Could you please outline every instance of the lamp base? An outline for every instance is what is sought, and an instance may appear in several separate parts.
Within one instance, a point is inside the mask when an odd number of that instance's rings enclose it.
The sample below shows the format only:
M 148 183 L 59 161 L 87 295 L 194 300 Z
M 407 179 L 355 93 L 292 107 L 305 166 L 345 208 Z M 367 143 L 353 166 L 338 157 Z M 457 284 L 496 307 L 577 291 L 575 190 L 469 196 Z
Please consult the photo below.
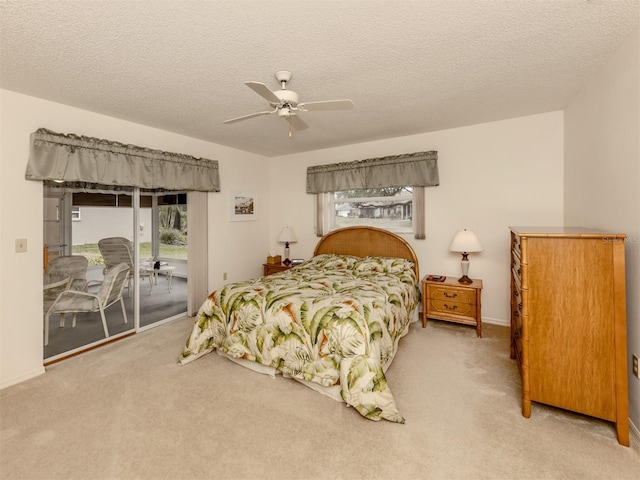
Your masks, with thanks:
M 288 266 L 289 265 L 292 263 L 290 259 L 288 258 L 284 258 L 286 259 L 282 262 L 283 264 Z
M 459 283 L 466 284 L 470 284 L 474 282 L 468 277 L 469 266 L 468 253 L 466 252 L 462 252 L 461 266 L 462 272 L 462 276 L 458 280 Z

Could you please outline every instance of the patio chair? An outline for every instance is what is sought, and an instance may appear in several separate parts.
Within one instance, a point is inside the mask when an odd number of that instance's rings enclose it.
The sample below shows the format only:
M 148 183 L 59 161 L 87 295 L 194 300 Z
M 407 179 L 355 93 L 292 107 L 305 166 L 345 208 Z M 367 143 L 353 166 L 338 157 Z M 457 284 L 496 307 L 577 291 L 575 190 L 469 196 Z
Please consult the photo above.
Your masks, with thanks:
M 127 280 L 127 296 L 131 297 L 131 287 L 135 270 L 134 264 L 133 245 L 129 240 L 123 237 L 108 237 L 98 241 L 98 247 L 105 263 L 104 273 L 114 266 L 120 263 L 125 263 L 130 267 L 129 276 Z M 146 268 L 138 268 L 139 272 L 139 278 L 151 277 Z
M 105 274 L 112 268 L 120 263 L 124 263 L 129 266 L 129 276 L 127 280 L 127 290 L 129 298 L 131 294 L 131 284 L 133 277 L 134 267 L 132 249 L 132 245 L 130 241 L 123 237 L 108 237 L 98 241 L 98 246 L 104 261 L 105 266 L 103 272 Z
M 105 338 L 109 336 L 105 313 L 106 309 L 118 301 L 120 301 L 125 324 L 128 321 L 124 302 L 122 295 L 124 287 L 129 275 L 129 267 L 124 262 L 108 270 L 97 293 L 93 294 L 84 291 L 66 290 L 60 293 L 45 315 L 44 337 L 44 346 L 48 345 L 49 337 L 49 322 L 51 314 L 60 314 L 62 319 L 64 313 L 72 313 L 72 328 L 76 326 L 76 313 L 83 313 L 100 312 Z
M 104 261 L 105 267 L 105 273 L 109 269 L 121 263 L 126 263 L 133 267 L 132 242 L 123 237 L 108 237 L 98 240 L 98 246 Z
M 50 259 L 49 262 L 47 272 L 53 275 L 63 275 L 69 277 L 71 282 L 68 288 L 80 291 L 85 291 L 87 284 L 87 280 L 86 278 L 88 266 L 88 259 L 81 255 L 73 255 L 69 256 L 58 256 Z

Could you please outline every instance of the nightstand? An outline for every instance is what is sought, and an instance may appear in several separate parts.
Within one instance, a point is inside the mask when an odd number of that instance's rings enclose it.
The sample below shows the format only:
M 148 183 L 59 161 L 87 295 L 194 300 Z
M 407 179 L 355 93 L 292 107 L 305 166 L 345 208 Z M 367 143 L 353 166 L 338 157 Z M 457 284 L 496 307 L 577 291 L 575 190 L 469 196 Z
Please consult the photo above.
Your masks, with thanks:
M 422 317 L 423 328 L 426 328 L 428 318 L 476 326 L 477 336 L 482 338 L 481 301 L 482 280 L 476 279 L 470 284 L 459 283 L 456 277 L 447 277 L 444 282 L 428 281 L 426 275 L 422 280 L 423 318 Z
M 282 263 L 277 263 L 279 264 L 263 264 L 264 270 L 264 276 L 266 276 L 279 272 L 284 271 L 292 267 L 292 265 L 286 265 Z

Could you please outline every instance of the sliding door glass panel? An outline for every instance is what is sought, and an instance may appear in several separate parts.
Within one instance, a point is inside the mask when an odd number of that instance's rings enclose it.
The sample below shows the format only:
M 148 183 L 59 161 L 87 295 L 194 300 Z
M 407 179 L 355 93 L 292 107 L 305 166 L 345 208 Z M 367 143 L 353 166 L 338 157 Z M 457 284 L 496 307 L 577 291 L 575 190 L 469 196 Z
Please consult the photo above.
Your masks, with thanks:
M 59 208 L 61 223 L 60 229 L 63 261 L 74 255 L 87 258 L 86 271 L 79 273 L 67 270 L 63 272 L 70 280 L 66 286 L 67 290 L 97 295 L 113 256 L 133 268 L 133 219 L 132 196 L 127 194 L 76 193 L 66 192 Z M 122 297 L 124 303 L 126 316 L 119 301 L 104 309 L 108 336 L 105 332 L 100 311 L 88 312 L 80 311 L 76 313 L 76 321 L 73 327 L 73 313 L 51 314 L 49 321 L 48 343 L 44 348 L 44 359 L 50 360 L 83 350 L 134 330 L 134 298 L 135 280 L 132 274 L 125 284 Z M 45 298 L 44 313 L 46 318 L 46 313 L 54 301 L 62 302 L 63 298 L 79 300 L 88 297 L 69 293 L 48 295 L 48 286 L 60 279 L 60 275 L 52 275 L 52 269 L 56 270 L 59 266 L 49 260 L 49 276 L 45 278 Z M 116 247 L 108 249 L 106 263 L 99 246 L 100 239 L 115 239 Z M 87 279 L 86 286 L 71 281 L 79 275 Z M 45 211 L 45 233 L 48 228 Z
M 142 328 L 185 315 L 187 310 L 187 233 L 186 194 L 181 193 L 169 194 L 152 194 L 148 196 L 143 192 L 141 199 L 141 230 L 145 233 L 140 242 L 141 278 L 140 301 L 140 324 Z

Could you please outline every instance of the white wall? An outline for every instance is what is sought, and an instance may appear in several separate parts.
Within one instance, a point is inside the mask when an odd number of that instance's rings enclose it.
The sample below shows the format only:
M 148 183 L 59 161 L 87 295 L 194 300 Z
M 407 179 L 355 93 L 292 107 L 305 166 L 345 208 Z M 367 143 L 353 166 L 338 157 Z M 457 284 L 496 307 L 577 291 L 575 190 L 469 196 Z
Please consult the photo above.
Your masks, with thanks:
M 81 206 L 80 211 L 80 220 L 72 222 L 72 245 L 96 244 L 102 238 L 113 236 L 120 236 L 133 241 L 132 227 L 133 217 L 133 208 L 97 207 Z M 152 242 L 152 210 L 148 208 L 141 208 L 139 214 L 138 242 Z
M 640 381 L 631 374 L 631 353 L 640 356 L 640 305 L 638 293 L 640 289 L 640 66 L 640 35 L 637 27 L 565 110 L 565 223 L 604 229 L 627 234 L 626 256 L 627 308 L 630 418 L 635 427 L 640 429 Z
M 314 231 L 313 196 L 305 193 L 307 166 L 437 149 L 439 158 L 440 186 L 426 188 L 426 240 L 416 240 L 410 235 L 403 236 L 412 246 L 418 255 L 421 275 L 430 273 L 460 276 L 460 255 L 449 252 L 449 245 L 456 231 L 468 227 L 476 232 L 484 248 L 483 253 L 470 255 L 470 277 L 483 279 L 482 316 L 484 321 L 509 325 L 510 260 L 508 225 L 563 225 L 563 112 L 552 112 L 543 114 L 436 132 L 280 157 L 271 159 L 271 210 L 270 246 L 279 253 L 283 247 L 275 241 L 280 231 L 287 224 L 294 229 L 299 241 L 291 246 L 291 255 L 296 258 L 310 258 L 317 240 Z
M 235 190 L 255 192 L 260 199 L 269 199 L 268 181 L 269 164 L 267 158 L 207 142 L 4 90 L 0 91 L 0 202 L 0 389 L 43 372 L 42 265 L 43 231 L 42 217 L 43 191 L 41 182 L 27 181 L 24 176 L 30 145 L 29 134 L 41 127 L 64 133 L 74 133 L 217 160 L 219 164 L 222 192 L 209 194 L 209 290 L 222 285 L 222 272 L 228 272 L 229 281 L 259 276 L 266 252 L 269 226 L 269 201 L 260 204 L 258 221 L 229 223 L 230 193 Z M 27 239 L 28 249 L 27 253 L 15 253 L 15 239 Z

